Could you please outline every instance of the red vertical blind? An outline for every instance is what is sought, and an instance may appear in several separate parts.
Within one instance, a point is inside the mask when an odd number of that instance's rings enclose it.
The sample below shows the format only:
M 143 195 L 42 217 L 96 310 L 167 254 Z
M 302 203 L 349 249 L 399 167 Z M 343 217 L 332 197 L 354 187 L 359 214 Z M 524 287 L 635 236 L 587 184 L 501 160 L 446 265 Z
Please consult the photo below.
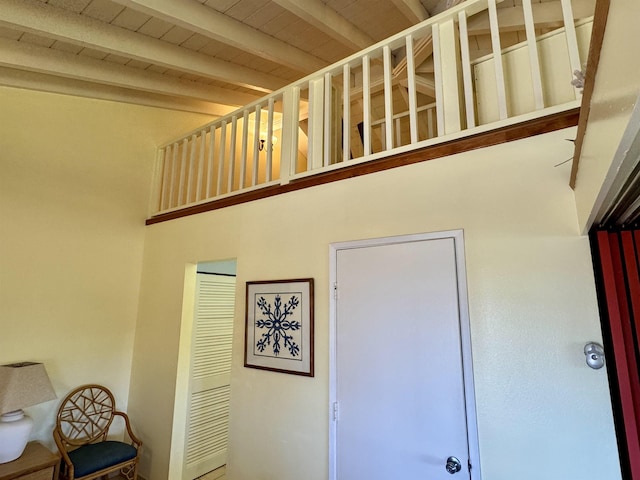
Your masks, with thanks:
M 640 244 L 640 230 L 626 230 L 617 232 L 597 231 L 594 237 L 597 254 L 595 265 L 600 274 L 600 304 L 606 311 L 601 312 L 606 336 L 610 339 L 610 351 L 608 358 L 613 365 L 617 382 L 618 392 L 613 392 L 618 399 L 617 412 L 617 427 L 622 456 L 628 461 L 628 477 L 632 480 L 640 480 Z

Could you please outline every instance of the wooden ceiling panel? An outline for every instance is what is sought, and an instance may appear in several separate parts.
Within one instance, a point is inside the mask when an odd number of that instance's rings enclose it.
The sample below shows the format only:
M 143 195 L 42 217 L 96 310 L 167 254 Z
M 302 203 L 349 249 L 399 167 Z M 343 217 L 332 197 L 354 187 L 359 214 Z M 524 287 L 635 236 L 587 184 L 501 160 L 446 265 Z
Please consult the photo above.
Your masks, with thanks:
M 108 54 L 104 59 L 104 61 L 125 65 L 131 61 L 132 59 L 123 56 L 112 54 Z
M 174 25 L 161 19 L 153 17 L 141 26 L 137 31 L 139 33 L 158 39 L 167 33 Z
M 162 74 L 165 74 L 169 69 L 165 67 L 151 64 L 146 70 L 150 71 L 151 72 Z
M 150 16 L 145 14 L 129 8 L 125 8 L 124 10 L 117 15 L 111 23 L 111 24 L 134 31 L 138 31 L 143 25 L 151 19 Z
M 190 50 L 197 51 L 201 51 L 206 46 L 211 43 L 211 40 L 203 35 L 199 34 L 200 33 L 195 33 L 189 38 L 185 41 L 180 44 L 181 47 L 186 48 Z
M 0 25 L 0 38 L 5 38 L 13 40 L 19 40 L 20 38 L 23 34 L 24 33 L 18 30 L 6 27 Z
M 85 47 L 77 54 L 80 56 L 85 56 L 99 60 L 103 60 L 108 54 L 102 51 L 97 50 Z
M 214 57 L 227 48 L 229 48 L 225 44 L 211 40 L 209 40 L 205 45 L 198 50 L 201 53 Z
M 250 15 L 245 18 L 243 22 L 244 23 L 256 29 L 262 29 L 263 26 L 282 14 L 285 10 L 274 2 L 268 2 L 260 8 L 256 10 Z
M 267 4 L 269 0 L 244 0 L 234 4 L 231 8 L 228 8 L 224 13 L 230 17 L 242 22 L 245 19 L 253 14 Z
M 184 109 L 186 98 L 197 99 L 195 108 L 201 111 L 203 102 L 216 102 L 211 111 L 222 111 L 229 106 L 250 101 L 352 54 L 358 49 L 397 33 L 418 21 L 418 17 L 456 3 L 456 0 L 0 0 L 0 38 L 16 42 L 11 48 L 19 49 L 22 43 L 43 47 L 37 54 L 58 59 L 63 64 L 49 67 L 41 74 L 63 79 L 53 83 L 62 85 L 65 79 L 73 78 L 84 96 L 95 87 L 98 97 L 115 88 L 128 89 L 128 102 L 139 92 L 143 103 L 152 95 L 173 97 L 161 104 L 175 104 Z M 471 49 L 477 54 L 487 48 L 487 38 L 471 36 Z M 514 33 L 504 38 L 507 43 L 520 42 L 523 37 L 516 27 Z M 500 7 L 520 5 L 523 0 L 504 0 Z M 402 97 L 394 91 L 394 110 L 401 108 Z M 531 0 L 537 5 L 561 0 Z M 25 70 L 25 66 L 16 62 L 15 69 Z M 594 0 L 571 0 L 575 3 Z M 84 75 L 87 70 L 95 73 Z
M 143 62 L 138 60 L 132 59 L 126 65 L 129 67 L 141 69 L 145 70 L 153 65 L 147 62 Z
M 72 11 L 76 13 L 81 13 L 91 2 L 91 0 L 45 0 L 45 2 L 52 6 Z
M 49 48 L 56 40 L 49 38 L 27 32 L 26 32 L 20 37 L 19 41 L 35 45 Z
M 275 36 L 290 25 L 298 20 L 298 18 L 290 12 L 283 9 L 281 13 L 267 21 L 260 26 L 260 30 L 269 35 Z
M 124 9 L 124 7 L 114 3 L 109 0 L 92 0 L 81 13 L 89 17 L 108 23 L 112 22 Z
M 50 48 L 57 50 L 63 51 L 77 55 L 81 51 L 83 50 L 83 47 L 78 45 L 68 43 L 59 41 L 55 41 Z
M 320 46 L 311 52 L 313 54 L 324 60 L 329 64 L 334 63 L 354 53 L 348 47 L 333 39 L 328 39 L 326 43 Z
M 166 41 L 175 45 L 180 45 L 186 41 L 195 34 L 191 31 L 179 26 L 173 26 L 170 30 L 165 33 L 160 39 Z

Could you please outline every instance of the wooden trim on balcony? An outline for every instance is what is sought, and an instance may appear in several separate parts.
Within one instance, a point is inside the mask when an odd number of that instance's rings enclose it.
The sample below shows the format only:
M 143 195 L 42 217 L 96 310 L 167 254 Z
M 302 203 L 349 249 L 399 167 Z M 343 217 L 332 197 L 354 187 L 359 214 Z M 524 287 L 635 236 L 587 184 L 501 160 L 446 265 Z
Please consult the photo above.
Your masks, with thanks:
M 217 200 L 212 201 L 157 215 L 146 220 L 146 225 L 150 225 L 253 201 L 302 189 L 404 166 L 521 139 L 578 125 L 580 108 L 576 108 L 567 111 L 543 117 L 464 138 L 364 163 L 358 164 L 292 181 L 285 185 L 275 185 Z
M 576 136 L 575 145 L 570 181 L 571 188 L 575 190 L 577 175 L 584 138 L 590 112 L 591 100 L 594 88 L 595 82 L 608 15 L 610 4 L 610 0 L 597 0 L 596 3 L 591 37 L 587 61 L 584 86 L 577 132 Z

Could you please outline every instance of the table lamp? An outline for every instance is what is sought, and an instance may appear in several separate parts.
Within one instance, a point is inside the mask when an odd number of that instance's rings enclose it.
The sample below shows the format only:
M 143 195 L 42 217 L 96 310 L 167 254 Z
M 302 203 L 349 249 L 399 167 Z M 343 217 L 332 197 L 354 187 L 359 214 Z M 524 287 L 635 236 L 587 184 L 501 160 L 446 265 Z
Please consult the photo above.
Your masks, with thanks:
M 27 444 L 33 423 L 32 419 L 23 413 L 22 409 L 34 405 L 55 399 L 56 397 L 43 363 L 23 362 L 0 366 L 0 464 L 12 461 L 21 456 Z

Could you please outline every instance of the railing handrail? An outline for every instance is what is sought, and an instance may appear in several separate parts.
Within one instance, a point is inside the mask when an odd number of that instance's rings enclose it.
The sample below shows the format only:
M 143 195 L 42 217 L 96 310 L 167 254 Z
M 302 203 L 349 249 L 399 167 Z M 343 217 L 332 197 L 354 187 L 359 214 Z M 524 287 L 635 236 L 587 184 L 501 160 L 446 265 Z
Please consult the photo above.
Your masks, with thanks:
M 537 36 L 530 0 L 522 2 L 527 40 L 503 48 L 496 4 L 504 0 L 472 0 L 456 6 L 285 86 L 221 117 L 217 118 L 158 147 L 154 192 L 150 204 L 153 215 L 232 196 L 277 184 L 284 185 L 294 180 L 473 135 L 528 119 L 570 109 L 577 105 L 579 93 L 571 84 L 574 66 L 580 62 L 580 51 L 586 51 L 591 25 L 582 15 L 575 21 L 570 0 L 561 0 L 564 26 Z M 477 58 L 470 55 L 467 19 L 483 11 L 489 17 L 491 54 Z M 529 69 L 530 80 L 516 82 L 503 73 L 517 67 Z M 394 66 L 392 51 L 405 48 L 405 57 Z M 560 34 L 566 42 L 549 40 Z M 538 57 L 538 47 L 546 49 L 543 57 Z
M 446 20 L 457 19 L 459 12 L 466 12 L 469 17 L 487 9 L 488 0 L 468 0 L 393 35 L 349 56 L 282 87 L 258 99 L 208 123 L 181 135 L 173 140 L 163 143 L 157 148 L 164 148 L 202 131 L 224 120 L 229 120 L 245 110 L 255 109 L 256 106 L 265 104 L 270 97 L 277 97 L 284 94 L 288 88 L 304 86 L 314 79 L 323 77 L 326 73 L 334 73 L 341 70 L 344 65 L 354 66 L 358 65 L 364 55 L 376 52 L 386 45 L 394 49 L 402 47 L 407 36 L 423 32 L 435 24 Z M 505 0 L 494 0 L 499 4 Z

